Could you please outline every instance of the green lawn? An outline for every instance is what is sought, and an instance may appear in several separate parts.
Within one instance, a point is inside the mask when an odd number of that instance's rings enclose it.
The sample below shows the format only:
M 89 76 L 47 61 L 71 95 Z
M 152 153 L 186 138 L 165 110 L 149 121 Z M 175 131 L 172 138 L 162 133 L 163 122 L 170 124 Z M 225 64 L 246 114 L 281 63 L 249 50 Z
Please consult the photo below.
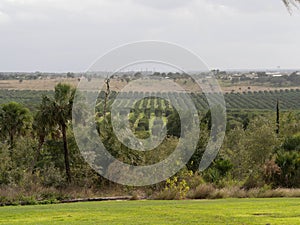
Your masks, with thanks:
M 11 224 L 60 224 L 118 224 L 122 225 L 131 224 L 220 224 L 268 224 L 293 225 L 300 224 L 300 199 L 294 198 L 290 199 L 284 198 L 278 199 L 233 199 L 211 200 L 187 201 L 130 201 L 108 202 L 97 202 L 66 204 L 50 205 L 28 206 L 6 207 L 0 208 L 0 224 L 10 225 Z

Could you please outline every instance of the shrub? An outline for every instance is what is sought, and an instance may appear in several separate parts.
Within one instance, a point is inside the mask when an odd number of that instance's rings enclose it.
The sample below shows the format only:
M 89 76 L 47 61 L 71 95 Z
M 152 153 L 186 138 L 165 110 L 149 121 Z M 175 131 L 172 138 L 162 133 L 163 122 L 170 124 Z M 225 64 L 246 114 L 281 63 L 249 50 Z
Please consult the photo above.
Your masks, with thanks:
M 34 196 L 22 196 L 20 199 L 20 204 L 23 205 L 37 205 L 38 203 L 38 202 L 35 198 Z
M 186 169 L 188 168 L 185 168 L 181 170 L 175 176 L 166 180 L 164 189 L 154 198 L 159 199 L 169 200 L 174 199 L 185 199 L 190 189 L 189 182 L 190 184 L 191 179 L 193 176 L 193 172 L 188 170 Z
M 284 150 L 291 151 L 295 151 L 293 150 L 299 151 L 300 149 L 300 133 L 297 134 L 290 137 L 287 137 L 284 142 L 282 147 L 283 147 Z
M 263 168 L 264 170 L 264 179 L 267 184 L 272 184 L 272 182 L 277 178 L 275 177 L 280 175 L 280 167 L 276 164 L 275 159 L 276 158 L 272 158 L 272 159 L 266 162 Z
M 247 190 L 254 188 L 260 187 L 264 186 L 264 182 L 263 178 L 262 173 L 256 172 L 251 173 L 248 177 L 247 177 L 245 182 L 244 183 L 243 188 L 245 188 Z
M 165 189 L 164 191 L 171 193 L 177 192 L 176 193 L 176 198 L 179 199 L 183 199 L 185 198 L 187 194 L 190 189 L 190 188 L 187 183 L 185 179 L 178 180 L 178 179 L 175 175 L 175 177 L 167 179 Z
M 229 175 L 230 170 L 232 169 L 233 165 L 229 160 L 220 158 L 214 161 L 212 165 L 204 174 L 204 179 L 208 182 L 213 183 L 218 185 L 218 184 L 222 183 L 224 178 Z
M 169 190 L 164 190 L 160 192 L 154 196 L 154 199 L 159 200 L 178 200 L 179 198 L 179 196 L 176 190 L 172 190 L 168 189 Z
M 280 168 L 280 175 L 277 175 L 274 179 L 274 183 L 278 186 L 291 188 L 300 187 L 300 153 L 293 151 L 291 152 L 280 152 L 277 154 L 276 163 Z
M 51 163 L 50 164 L 50 165 L 45 168 L 41 170 L 41 174 L 42 184 L 46 186 L 47 187 L 52 187 L 50 186 L 57 187 L 58 187 L 64 184 L 65 179 L 60 170 Z
M 196 199 L 207 199 L 213 197 L 211 196 L 215 196 L 215 191 L 216 191 L 213 185 L 211 184 L 201 184 L 194 190 L 190 192 L 189 197 L 189 198 Z

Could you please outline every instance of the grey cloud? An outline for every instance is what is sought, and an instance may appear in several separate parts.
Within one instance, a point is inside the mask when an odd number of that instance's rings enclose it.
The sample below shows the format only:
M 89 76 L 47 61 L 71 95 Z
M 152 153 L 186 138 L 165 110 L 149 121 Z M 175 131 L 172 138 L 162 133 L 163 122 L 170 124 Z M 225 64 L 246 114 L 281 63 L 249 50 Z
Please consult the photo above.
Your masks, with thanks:
M 153 39 L 174 42 L 191 49 L 203 58 L 211 67 L 226 68 L 269 67 L 280 65 L 284 67 L 300 67 L 296 59 L 299 59 L 296 49 L 300 49 L 299 13 L 291 16 L 282 5 L 281 0 L 252 0 L 248 7 L 242 0 L 192 0 L 186 1 L 172 0 L 113 0 L 88 0 L 84 1 L 76 0 L 0 0 L 0 34 L 1 38 L 0 47 L 0 70 L 19 71 L 25 70 L 34 71 L 83 71 L 92 63 L 94 59 L 117 46 L 129 42 L 147 39 Z

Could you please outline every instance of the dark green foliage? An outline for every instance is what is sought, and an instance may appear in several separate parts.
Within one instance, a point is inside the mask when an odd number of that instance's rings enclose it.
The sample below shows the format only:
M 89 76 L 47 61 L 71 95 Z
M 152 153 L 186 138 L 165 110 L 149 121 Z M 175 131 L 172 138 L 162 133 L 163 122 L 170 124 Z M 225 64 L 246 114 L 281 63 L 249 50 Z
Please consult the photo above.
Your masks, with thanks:
M 167 118 L 168 119 L 167 124 L 167 134 L 170 135 L 180 138 L 181 134 L 181 123 L 179 115 L 175 109 Z
M 43 95 L 47 95 L 49 96 L 53 95 L 53 91 L 44 91 L 24 90 L 12 90 L 0 89 L 0 104 L 12 102 L 13 101 L 26 105 L 29 109 L 34 110 L 40 104 Z
M 299 133 L 297 134 L 296 134 L 292 136 L 288 136 L 284 141 L 283 146 L 282 146 L 284 150 L 289 151 L 295 151 L 293 150 L 300 152 L 300 133 Z
M 199 166 L 203 155 L 206 149 L 207 143 L 208 145 L 209 134 L 210 134 L 208 129 L 207 128 L 206 124 L 200 124 L 200 134 L 196 149 L 195 150 L 195 151 L 188 163 L 187 166 L 188 169 L 196 173 L 199 169 Z
M 211 110 L 208 110 L 204 117 L 201 119 L 201 123 L 205 124 L 206 125 L 208 130 L 211 130 L 212 120 L 211 114 Z
M 138 125 L 139 129 L 143 129 L 143 127 L 145 131 L 149 131 L 149 119 L 146 117 L 144 117 L 140 119 L 138 123 Z
M 155 116 L 157 117 L 161 117 L 163 114 L 163 110 L 160 108 L 156 109 L 155 110 Z
M 241 110 L 236 110 L 232 111 L 228 111 L 227 114 L 227 129 L 228 131 L 238 127 L 240 126 L 241 127 L 245 130 L 246 130 L 249 124 L 250 120 L 257 116 L 255 112 L 249 112 Z
M 300 153 L 298 152 L 293 151 L 289 152 L 279 152 L 277 155 L 275 163 L 278 165 L 280 169 L 280 173 L 275 176 L 276 177 L 274 181 L 275 185 L 278 186 L 291 188 L 300 187 Z
M 220 176 L 222 177 L 226 175 L 233 167 L 233 164 L 229 161 L 231 160 L 221 158 L 216 160 L 215 161 L 213 165 L 219 172 Z
M 229 173 L 233 167 L 233 164 L 227 159 L 219 158 L 218 160 L 217 158 L 206 172 L 204 172 L 204 178 L 207 182 L 216 183 L 217 183 Z
M 28 109 L 21 104 L 19 103 L 13 102 L 9 102 L 11 103 L 4 104 L 1 106 L 0 111 L 0 127 L 1 127 L 0 131 L 1 136 L 8 139 L 9 143 L 11 147 L 14 145 L 14 141 L 17 136 L 23 135 L 31 128 L 31 124 L 32 118 L 29 109 Z

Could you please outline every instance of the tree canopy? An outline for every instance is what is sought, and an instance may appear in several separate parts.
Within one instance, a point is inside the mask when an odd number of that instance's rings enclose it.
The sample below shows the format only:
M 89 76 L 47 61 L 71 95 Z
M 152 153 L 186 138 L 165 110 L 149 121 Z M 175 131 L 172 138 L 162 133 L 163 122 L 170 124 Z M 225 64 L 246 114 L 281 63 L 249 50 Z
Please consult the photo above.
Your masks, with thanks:
M 29 110 L 21 104 L 19 103 L 13 102 L 9 102 L 11 103 L 3 104 L 0 110 L 0 120 L 1 132 L 2 136 L 10 138 L 9 139 L 9 143 L 11 147 L 14 143 L 14 140 L 16 136 L 22 135 L 30 126 L 32 118 Z

